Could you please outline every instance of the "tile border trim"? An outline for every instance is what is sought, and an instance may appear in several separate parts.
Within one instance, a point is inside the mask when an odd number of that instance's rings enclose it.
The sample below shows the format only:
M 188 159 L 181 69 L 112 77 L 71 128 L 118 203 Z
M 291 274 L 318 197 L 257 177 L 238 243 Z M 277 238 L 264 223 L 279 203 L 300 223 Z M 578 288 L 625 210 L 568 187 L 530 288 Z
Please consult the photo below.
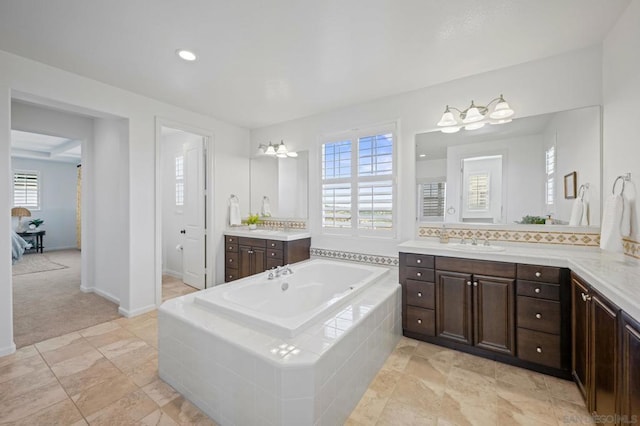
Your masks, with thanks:
M 624 238 L 623 239 L 623 248 L 624 254 L 637 259 L 640 259 L 640 242 L 634 241 L 630 239 Z
M 310 254 L 313 256 L 342 260 L 378 265 L 391 266 L 399 266 L 399 257 L 367 254 L 362 253 L 342 251 L 318 248 L 311 247 Z

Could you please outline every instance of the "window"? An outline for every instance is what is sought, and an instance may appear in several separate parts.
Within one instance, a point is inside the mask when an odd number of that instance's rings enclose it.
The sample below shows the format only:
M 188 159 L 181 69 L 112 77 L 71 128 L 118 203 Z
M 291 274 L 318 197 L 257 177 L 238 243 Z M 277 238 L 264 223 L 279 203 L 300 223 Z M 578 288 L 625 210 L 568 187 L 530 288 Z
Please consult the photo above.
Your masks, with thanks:
M 441 181 L 422 183 L 418 185 L 419 197 L 419 204 L 420 220 L 425 221 L 444 221 L 446 200 L 446 181 Z
M 489 175 L 486 173 L 472 174 L 468 178 L 468 204 L 467 206 L 468 210 L 485 211 L 489 209 Z
M 13 206 L 18 208 L 18 206 L 27 208 L 31 210 L 40 210 L 40 177 L 38 171 L 14 170 L 13 176 Z
M 391 237 L 393 226 L 393 199 L 395 190 L 393 160 L 394 156 L 393 149 L 394 133 L 387 128 L 380 131 L 358 131 L 326 143 L 322 144 L 322 228 L 336 230 L 341 228 L 353 234 L 383 234 Z
M 545 202 L 547 206 L 553 206 L 555 198 L 555 187 L 554 183 L 555 179 L 555 146 L 551 146 L 550 148 L 546 150 L 546 173 L 545 196 Z
M 184 156 L 180 155 L 175 158 L 175 177 L 176 183 L 175 196 L 175 200 L 176 206 L 184 206 Z

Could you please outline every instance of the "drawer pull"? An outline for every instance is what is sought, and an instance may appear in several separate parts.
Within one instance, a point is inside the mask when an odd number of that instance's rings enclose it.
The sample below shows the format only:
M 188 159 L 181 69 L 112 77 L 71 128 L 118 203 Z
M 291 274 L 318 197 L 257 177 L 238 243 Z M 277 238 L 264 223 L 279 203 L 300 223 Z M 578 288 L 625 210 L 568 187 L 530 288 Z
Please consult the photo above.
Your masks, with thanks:
M 534 292 L 538 294 L 542 291 L 541 290 L 540 288 L 535 288 Z
M 275 247 L 275 243 L 271 243 L 271 247 Z
M 276 255 L 275 254 L 273 251 L 271 254 L 272 257 Z
M 417 323 L 420 324 L 422 324 L 422 320 L 421 319 L 417 319 Z
M 591 300 L 591 296 L 590 296 L 586 294 L 581 292 L 581 296 L 584 302 L 590 301 Z
M 233 259 L 229 259 L 229 263 L 232 263 L 233 261 Z
M 422 293 L 420 292 L 418 292 L 417 295 L 418 297 L 422 297 Z
M 473 282 L 473 286 L 476 287 L 478 286 L 478 282 Z
M 543 352 L 542 347 L 538 346 L 537 348 L 536 346 L 536 351 L 537 353 L 541 353 Z
M 539 272 L 535 272 L 535 276 L 538 278 L 540 278 L 542 274 L 540 273 L 542 272 L 537 271 Z
M 537 319 L 541 319 L 542 317 L 543 316 L 539 313 L 536 313 L 535 316 Z
M 417 277 L 421 277 L 422 275 L 422 273 L 421 272 L 417 272 L 416 275 Z
M 417 259 L 416 262 L 417 264 L 421 264 L 422 260 L 421 259 Z
M 467 286 L 471 286 L 472 284 L 472 282 L 471 281 L 467 281 L 466 285 L 467 283 Z

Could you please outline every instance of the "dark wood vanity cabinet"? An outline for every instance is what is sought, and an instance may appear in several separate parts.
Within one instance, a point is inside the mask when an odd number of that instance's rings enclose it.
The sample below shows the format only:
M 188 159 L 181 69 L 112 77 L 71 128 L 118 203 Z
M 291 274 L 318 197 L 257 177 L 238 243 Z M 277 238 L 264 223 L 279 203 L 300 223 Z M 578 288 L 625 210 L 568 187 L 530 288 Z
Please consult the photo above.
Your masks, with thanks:
M 285 241 L 243 237 L 225 235 L 225 283 L 266 271 L 275 267 L 302 261 L 310 258 L 310 238 L 306 238 L 289 241 Z
M 631 424 L 640 422 L 640 323 L 636 321 L 623 311 L 620 316 L 621 317 L 620 326 L 621 331 L 620 336 L 620 366 L 621 374 L 619 398 L 620 402 L 619 407 L 620 416 L 622 424 Z
M 400 270 L 400 280 L 402 284 L 403 312 L 403 328 L 408 331 L 414 333 L 427 336 L 435 336 L 435 294 L 434 271 L 434 256 L 400 253 L 400 262 L 403 266 Z

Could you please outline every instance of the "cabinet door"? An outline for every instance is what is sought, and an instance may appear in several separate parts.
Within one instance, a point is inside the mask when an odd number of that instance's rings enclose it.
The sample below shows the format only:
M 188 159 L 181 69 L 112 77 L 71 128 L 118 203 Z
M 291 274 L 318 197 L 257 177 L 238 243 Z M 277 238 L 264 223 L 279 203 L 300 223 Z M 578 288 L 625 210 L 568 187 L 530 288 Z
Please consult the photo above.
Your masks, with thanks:
M 473 305 L 475 309 L 474 314 L 475 340 L 476 346 L 504 354 L 515 355 L 515 318 L 514 301 L 515 283 L 514 279 L 491 277 L 476 275 L 473 276 L 474 300 Z
M 243 278 L 252 275 L 252 263 L 253 265 L 252 259 L 253 259 L 251 247 L 247 246 L 239 246 L 239 261 L 238 272 L 239 278 Z
M 618 311 L 605 300 L 600 297 L 597 293 L 593 293 L 590 303 L 591 307 L 590 320 L 591 339 L 589 364 L 592 374 L 590 384 L 592 394 L 590 411 L 596 415 L 605 416 L 613 422 L 603 424 L 616 424 L 614 415 L 618 412 L 616 404 L 618 389 L 617 383 L 618 361 L 618 348 L 617 333 Z
M 574 276 L 572 276 L 572 374 L 585 401 L 587 401 L 588 371 L 588 346 L 589 326 L 588 315 L 589 313 L 587 299 L 589 292 L 588 287 Z
M 640 324 L 623 313 L 621 340 L 621 378 L 620 413 L 622 423 L 631 424 L 640 421 Z
M 266 249 L 260 248 L 252 247 L 253 263 L 253 267 L 252 274 L 257 274 L 263 272 L 267 269 L 266 266 Z
M 436 322 L 437 336 L 459 342 L 471 345 L 473 333 L 472 324 L 472 278 L 471 274 L 460 273 L 445 271 L 436 271 L 436 307 L 437 317 Z

